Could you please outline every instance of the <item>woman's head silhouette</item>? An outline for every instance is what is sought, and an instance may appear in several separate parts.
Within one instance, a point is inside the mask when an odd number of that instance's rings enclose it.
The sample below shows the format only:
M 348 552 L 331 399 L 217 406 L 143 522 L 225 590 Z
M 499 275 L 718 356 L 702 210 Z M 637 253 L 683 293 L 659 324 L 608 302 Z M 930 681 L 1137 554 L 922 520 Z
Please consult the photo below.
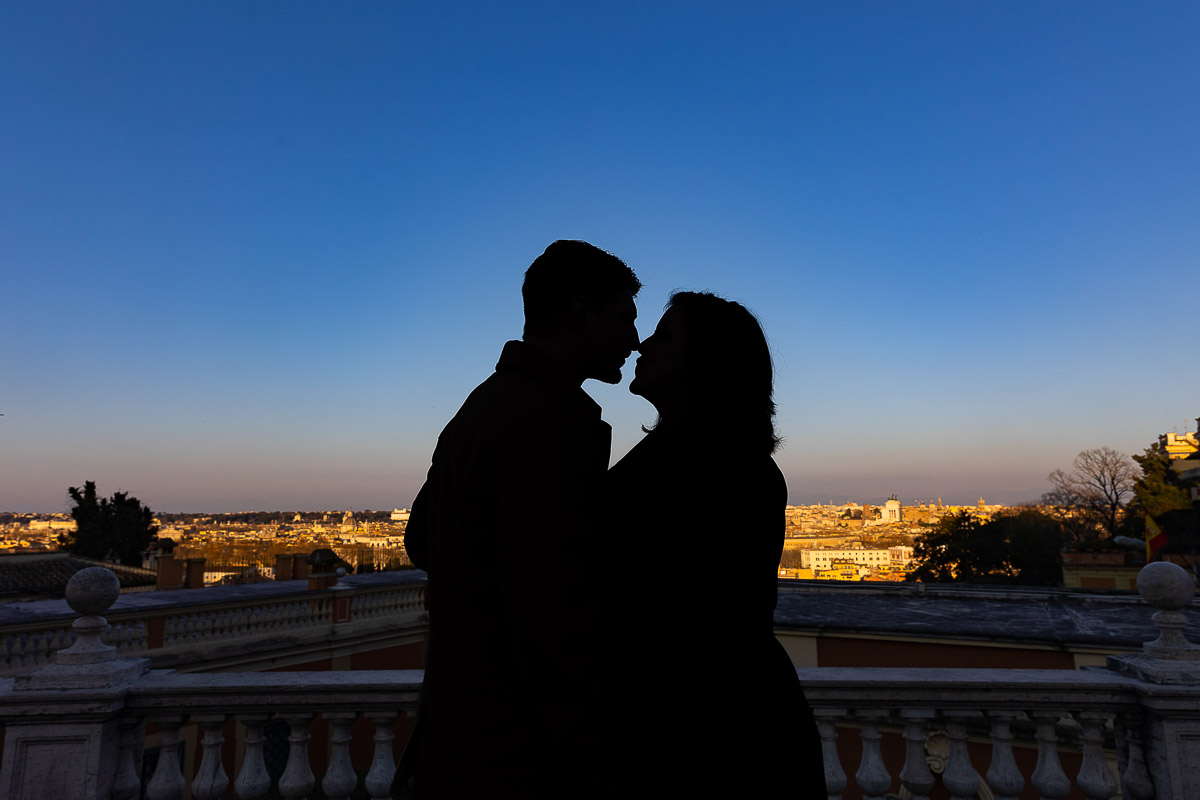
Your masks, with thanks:
M 742 444 L 770 453 L 776 449 L 780 441 L 774 430 L 773 369 L 769 346 L 757 318 L 742 305 L 707 292 L 675 292 L 654 334 L 643 341 L 631 391 L 651 401 L 659 412 L 659 425 L 687 425 L 695 435 L 736 436 Z

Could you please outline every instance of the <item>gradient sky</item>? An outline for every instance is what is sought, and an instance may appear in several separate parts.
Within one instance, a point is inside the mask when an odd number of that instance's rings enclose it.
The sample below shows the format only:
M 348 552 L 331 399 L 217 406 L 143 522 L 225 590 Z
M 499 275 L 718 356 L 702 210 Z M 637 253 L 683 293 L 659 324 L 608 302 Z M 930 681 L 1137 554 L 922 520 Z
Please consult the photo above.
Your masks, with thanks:
M 648 336 L 672 289 L 709 289 L 744 302 L 760 316 L 775 352 L 784 468 L 794 502 L 936 498 L 1010 503 L 1039 497 L 1047 475 L 1086 448 L 1106 446 L 1133 453 L 1200 414 L 1196 319 L 1200 250 L 1200 8 L 1195 2 L 965 2 L 867 3 L 48 2 L 0 4 L 0 499 L 0 511 L 67 511 L 66 487 L 95 479 L 102 494 L 125 489 L 158 511 L 386 508 L 411 504 L 441 428 L 521 329 L 520 278 L 531 260 L 554 238 L 584 238 L 623 257 L 644 280 L 638 329 Z M 614 426 L 614 459 L 632 447 L 653 413 L 644 400 L 592 381 L 585 384 Z

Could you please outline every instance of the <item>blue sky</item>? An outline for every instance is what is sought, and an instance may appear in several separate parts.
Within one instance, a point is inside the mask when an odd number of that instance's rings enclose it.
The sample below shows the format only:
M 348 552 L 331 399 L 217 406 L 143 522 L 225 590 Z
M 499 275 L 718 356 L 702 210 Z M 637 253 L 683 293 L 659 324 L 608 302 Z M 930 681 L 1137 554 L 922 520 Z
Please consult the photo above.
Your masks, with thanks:
M 1200 7 L 1193 3 L 1038 2 L 692 3 L 44 3 L 0 5 L 0 337 L 0 511 L 66 511 L 66 487 L 96 479 L 103 494 L 123 488 L 161 512 L 393 507 L 412 503 L 440 429 L 521 327 L 519 284 L 525 266 L 554 238 L 584 238 L 623 257 L 644 278 L 639 329 L 647 336 L 672 289 L 709 289 L 744 302 L 760 316 L 775 351 L 785 473 L 793 502 L 934 498 L 1011 503 L 1039 496 L 1047 474 L 1090 446 L 1136 452 L 1200 414 L 1195 328 L 1200 249 Z M 614 427 L 614 459 L 633 446 L 653 411 L 624 388 L 587 383 Z

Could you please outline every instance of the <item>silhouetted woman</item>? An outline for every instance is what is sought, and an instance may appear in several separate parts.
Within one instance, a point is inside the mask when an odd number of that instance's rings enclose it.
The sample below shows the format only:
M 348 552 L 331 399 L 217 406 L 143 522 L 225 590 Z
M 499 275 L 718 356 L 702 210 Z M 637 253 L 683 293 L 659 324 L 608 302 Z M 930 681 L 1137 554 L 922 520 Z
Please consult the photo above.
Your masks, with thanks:
M 630 572 L 614 592 L 622 597 L 621 627 L 613 640 L 630 645 L 619 671 L 621 732 L 614 758 L 627 775 L 630 795 L 689 797 L 825 797 L 819 737 L 794 669 L 772 630 L 785 523 L 786 483 L 771 455 L 780 443 L 774 429 L 773 370 L 767 342 L 757 320 L 744 306 L 706 293 L 674 293 L 654 333 L 641 343 L 630 391 L 650 401 L 659 413 L 655 426 L 608 474 L 617 556 Z

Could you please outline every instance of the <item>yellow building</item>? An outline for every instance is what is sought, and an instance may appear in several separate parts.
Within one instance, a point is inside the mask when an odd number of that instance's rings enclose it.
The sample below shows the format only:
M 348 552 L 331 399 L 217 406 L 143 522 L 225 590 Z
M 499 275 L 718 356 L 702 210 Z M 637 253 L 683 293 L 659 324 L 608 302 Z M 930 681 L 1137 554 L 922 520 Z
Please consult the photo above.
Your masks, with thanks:
M 1191 433 L 1186 432 L 1182 434 L 1166 433 L 1159 436 L 1159 443 L 1160 447 L 1170 459 L 1184 459 L 1192 456 L 1200 451 L 1200 434 L 1195 432 Z M 1197 426 L 1200 430 L 1200 418 L 1197 418 Z

